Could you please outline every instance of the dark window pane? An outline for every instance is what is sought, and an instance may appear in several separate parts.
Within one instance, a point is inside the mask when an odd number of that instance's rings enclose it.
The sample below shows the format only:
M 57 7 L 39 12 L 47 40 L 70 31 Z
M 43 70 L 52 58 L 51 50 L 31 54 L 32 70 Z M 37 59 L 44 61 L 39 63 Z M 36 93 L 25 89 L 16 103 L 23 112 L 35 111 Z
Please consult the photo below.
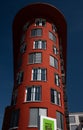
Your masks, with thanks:
M 10 128 L 14 127 L 18 127 L 19 115 L 19 109 L 17 110 L 12 111 L 12 113 L 10 123 Z

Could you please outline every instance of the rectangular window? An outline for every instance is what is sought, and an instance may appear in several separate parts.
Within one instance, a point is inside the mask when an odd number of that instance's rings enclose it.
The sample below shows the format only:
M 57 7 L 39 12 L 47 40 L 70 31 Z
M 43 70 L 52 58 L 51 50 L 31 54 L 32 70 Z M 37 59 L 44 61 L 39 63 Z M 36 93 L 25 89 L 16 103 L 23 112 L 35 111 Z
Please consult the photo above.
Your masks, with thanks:
M 41 59 L 42 57 L 41 53 L 32 53 L 30 54 L 29 55 L 29 63 L 32 64 L 37 63 L 41 63 Z
M 58 74 L 55 74 L 55 84 L 58 86 L 60 86 L 60 78 Z
M 12 100 L 11 105 L 15 105 L 17 101 L 17 97 L 18 91 L 17 89 L 15 90 L 14 91 L 12 96 Z
M 42 36 L 42 29 L 38 28 L 36 29 L 31 30 L 31 36 Z
M 53 48 L 53 52 L 54 54 L 58 54 L 58 51 L 56 47 L 54 45 Z
M 71 123 L 75 123 L 75 116 L 69 116 L 69 122 Z
M 26 45 L 27 44 L 23 43 L 20 48 L 20 53 L 23 54 L 26 50 Z
M 33 49 L 46 49 L 46 41 L 42 40 L 36 40 L 38 41 L 34 41 L 33 45 Z
M 21 38 L 20 44 L 23 44 L 25 41 L 25 34 L 23 34 Z
M 55 104 L 60 106 L 61 104 L 60 93 L 53 89 L 51 89 L 51 102 Z
M 39 117 L 40 115 L 47 116 L 47 109 L 41 108 L 30 108 L 30 116 L 29 120 L 30 118 L 29 123 L 29 127 L 38 127 Z
M 53 33 L 49 32 L 49 39 L 53 40 L 55 42 L 56 41 L 56 37 Z
M 23 80 L 23 71 L 17 73 L 17 78 L 16 79 L 17 85 L 21 84 Z
M 58 63 L 57 59 L 52 56 L 50 56 L 50 65 L 56 68 L 57 70 L 58 68 Z
M 78 130 L 78 125 L 71 125 L 71 130 Z M 82 130 L 82 129 L 81 128 L 81 130 Z
M 40 101 L 41 99 L 41 87 L 39 86 L 34 86 L 30 87 L 27 87 L 26 90 L 26 99 L 24 100 L 29 101 Z
M 61 113 L 57 111 L 56 113 L 57 123 L 57 129 L 62 130 L 64 130 L 64 122 L 63 124 L 64 120 L 63 122 L 63 117 L 62 113 Z
M 55 32 L 57 32 L 57 29 L 55 25 L 53 23 L 52 26 L 52 30 Z
M 19 56 L 17 63 L 17 67 L 20 68 L 22 64 L 22 56 Z
M 30 78 L 34 81 L 46 81 L 46 69 L 42 68 L 36 68 L 32 69 L 32 78 Z
M 18 127 L 19 115 L 19 111 L 20 113 L 19 109 L 12 111 L 10 123 L 10 128 L 17 127 Z
M 46 24 L 46 20 L 41 18 L 37 18 L 35 21 L 36 26 L 45 26 Z
M 28 28 L 30 24 L 28 21 L 23 27 L 23 31 L 26 31 Z

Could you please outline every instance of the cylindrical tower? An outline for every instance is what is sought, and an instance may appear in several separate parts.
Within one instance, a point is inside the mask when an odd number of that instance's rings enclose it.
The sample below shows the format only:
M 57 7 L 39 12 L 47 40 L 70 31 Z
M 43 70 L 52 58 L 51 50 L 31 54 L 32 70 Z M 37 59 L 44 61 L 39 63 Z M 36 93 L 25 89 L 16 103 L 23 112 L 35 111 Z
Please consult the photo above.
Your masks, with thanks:
M 54 7 L 48 4 L 42 3 L 35 3 L 37 4 L 32 4 L 22 9 L 16 16 L 14 20 L 13 27 L 13 33 L 14 65 L 14 86 L 12 96 L 11 104 L 10 106 L 6 108 L 3 125 L 3 130 L 38 130 L 39 128 L 39 119 L 41 116 L 48 117 L 55 119 L 56 119 L 56 126 L 57 130 L 67 130 L 66 112 L 65 93 L 65 86 L 66 64 L 66 22 L 63 15 Z M 46 130 L 50 129 L 50 128 L 49 124 Z

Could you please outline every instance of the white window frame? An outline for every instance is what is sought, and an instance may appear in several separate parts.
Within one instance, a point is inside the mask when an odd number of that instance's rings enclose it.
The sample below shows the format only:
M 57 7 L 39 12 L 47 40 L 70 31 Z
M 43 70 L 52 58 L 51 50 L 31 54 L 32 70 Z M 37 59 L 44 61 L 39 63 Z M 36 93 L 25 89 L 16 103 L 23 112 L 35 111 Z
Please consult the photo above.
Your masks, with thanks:
M 57 32 L 57 29 L 55 25 L 53 24 L 52 23 L 52 28 L 53 32 Z
M 27 87 L 25 91 L 25 102 L 31 102 L 35 101 L 36 102 L 41 100 L 41 86 L 30 86 L 32 87 Z M 28 93 L 28 89 L 31 89 L 31 93 L 29 93 L 30 99 L 27 99 Z M 36 97 L 37 95 L 39 99 L 36 99 Z
M 60 86 L 60 78 L 58 74 L 55 74 L 55 84 L 58 86 Z
M 55 42 L 56 42 L 56 36 L 51 32 L 49 32 L 49 39 L 50 39 Z
M 36 19 L 35 20 L 35 26 L 44 26 L 46 25 L 46 20 L 42 18 L 38 18 Z M 44 21 L 44 25 L 43 24 Z
M 38 52 L 33 53 L 29 54 L 29 64 L 41 63 L 42 61 L 42 53 Z
M 46 48 L 46 41 L 44 40 L 37 40 L 33 42 L 33 49 L 41 49 L 45 50 Z M 36 46 L 37 43 L 37 48 Z M 44 43 L 44 48 L 43 46 Z
M 31 80 L 34 81 L 46 81 L 46 70 L 45 68 L 38 68 L 34 68 L 32 69 L 32 73 Z M 43 80 L 42 78 L 43 74 L 42 73 L 43 69 L 44 69 L 45 72 L 44 75 L 45 78 Z M 36 79 L 34 79 L 34 74 L 36 77 Z M 36 70 L 37 73 L 33 72 Z
M 22 71 L 21 71 L 17 73 L 17 75 L 16 79 L 17 85 L 20 85 L 22 83 L 23 79 L 24 72 Z
M 58 68 L 58 61 L 55 57 L 51 56 L 50 57 L 50 65 L 56 68 L 57 70 Z
M 30 114 L 29 123 L 29 127 L 38 127 L 39 117 L 39 116 L 43 115 L 41 116 L 47 116 L 47 109 L 45 108 L 30 108 Z M 34 121 L 35 123 L 36 124 L 33 123 Z M 32 114 L 31 112 L 32 110 Z M 36 112 L 37 112 L 37 113 L 36 114 Z
M 32 29 L 31 32 L 31 37 L 42 36 L 42 29 L 40 28 L 34 28 L 36 29 Z M 33 34 L 33 32 L 34 32 L 34 33 Z
M 51 100 L 51 102 L 57 105 L 61 106 L 61 94 L 60 94 L 61 93 L 55 90 L 55 89 L 51 89 L 51 94 L 54 94 L 52 95 L 54 98 L 53 102 L 52 99 Z M 53 91 L 53 93 L 52 92 Z M 52 97 L 51 98 L 52 98 Z

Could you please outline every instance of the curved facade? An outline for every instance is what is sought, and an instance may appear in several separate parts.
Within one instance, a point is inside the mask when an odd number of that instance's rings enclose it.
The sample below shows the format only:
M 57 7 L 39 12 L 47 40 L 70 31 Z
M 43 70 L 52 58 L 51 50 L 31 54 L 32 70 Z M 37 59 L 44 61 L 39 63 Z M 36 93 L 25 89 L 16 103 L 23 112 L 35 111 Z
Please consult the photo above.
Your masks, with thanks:
M 66 63 L 66 22 L 62 14 L 54 7 L 50 5 L 42 3 L 37 3 L 28 6 L 22 9 L 16 16 L 14 20 L 13 27 L 13 32 L 14 64 L 14 86 L 12 96 L 11 104 L 10 106 L 6 108 L 4 120 L 3 125 L 3 130 L 10 130 L 8 129 L 17 130 L 38 130 L 39 128 L 39 120 L 41 116 L 48 117 L 55 119 L 56 119 L 56 126 L 58 130 L 67 130 L 66 107 L 65 88 Z M 49 126 L 45 130 L 50 129 Z

